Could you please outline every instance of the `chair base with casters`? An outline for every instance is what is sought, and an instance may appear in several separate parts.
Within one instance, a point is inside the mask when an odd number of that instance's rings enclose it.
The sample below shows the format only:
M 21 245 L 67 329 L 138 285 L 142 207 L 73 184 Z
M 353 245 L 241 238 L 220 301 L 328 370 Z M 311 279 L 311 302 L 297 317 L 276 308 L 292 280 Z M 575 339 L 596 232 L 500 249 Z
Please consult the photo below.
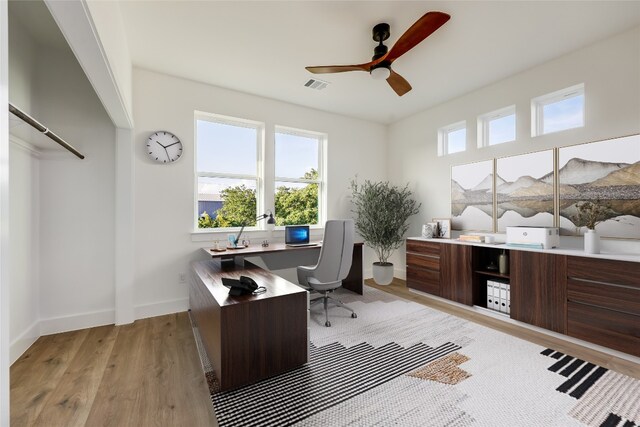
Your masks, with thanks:
M 351 318 L 357 318 L 357 315 L 354 310 L 349 307 L 337 299 L 332 297 L 329 295 L 333 290 L 328 290 L 323 292 L 323 295 L 315 298 L 310 301 L 310 304 L 314 304 L 318 302 L 323 301 L 324 308 L 326 321 L 325 322 L 326 328 L 331 326 L 329 319 L 328 308 L 328 304 L 329 300 L 336 305 L 345 309 L 351 312 Z

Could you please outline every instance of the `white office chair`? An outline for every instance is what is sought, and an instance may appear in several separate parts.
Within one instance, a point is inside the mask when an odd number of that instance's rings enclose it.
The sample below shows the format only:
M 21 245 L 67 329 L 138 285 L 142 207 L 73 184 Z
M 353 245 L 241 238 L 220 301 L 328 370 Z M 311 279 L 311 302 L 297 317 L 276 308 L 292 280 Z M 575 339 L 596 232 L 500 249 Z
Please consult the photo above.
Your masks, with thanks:
M 350 308 L 337 299 L 330 297 L 329 293 L 341 286 L 343 281 L 347 276 L 352 263 L 355 229 L 353 220 L 328 220 L 325 225 L 325 230 L 318 263 L 314 266 L 297 266 L 297 271 L 299 284 L 312 290 L 324 294 L 320 297 L 313 299 L 312 303 L 323 301 L 326 318 L 325 326 L 330 328 L 327 305 L 329 300 L 342 307 L 352 312 L 351 317 L 357 318 L 356 313 Z

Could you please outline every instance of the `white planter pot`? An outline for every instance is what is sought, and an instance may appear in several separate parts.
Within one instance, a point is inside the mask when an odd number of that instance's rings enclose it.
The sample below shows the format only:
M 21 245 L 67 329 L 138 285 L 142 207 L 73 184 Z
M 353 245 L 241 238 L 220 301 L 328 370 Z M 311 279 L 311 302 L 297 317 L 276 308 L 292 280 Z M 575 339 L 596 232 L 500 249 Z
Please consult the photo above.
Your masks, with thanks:
M 379 285 L 388 285 L 392 282 L 393 278 L 394 269 L 392 263 L 386 263 L 374 262 L 372 268 L 373 278 L 375 282 Z
M 596 254 L 600 253 L 600 238 L 596 231 L 588 229 L 584 235 L 584 253 Z

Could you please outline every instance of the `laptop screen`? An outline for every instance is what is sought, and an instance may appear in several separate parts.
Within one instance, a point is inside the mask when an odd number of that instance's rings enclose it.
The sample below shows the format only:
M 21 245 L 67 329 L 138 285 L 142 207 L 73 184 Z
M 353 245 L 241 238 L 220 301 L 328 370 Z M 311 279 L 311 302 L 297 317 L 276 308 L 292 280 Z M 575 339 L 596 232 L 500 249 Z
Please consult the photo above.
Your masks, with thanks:
M 309 226 L 285 226 L 285 244 L 302 244 L 309 243 Z

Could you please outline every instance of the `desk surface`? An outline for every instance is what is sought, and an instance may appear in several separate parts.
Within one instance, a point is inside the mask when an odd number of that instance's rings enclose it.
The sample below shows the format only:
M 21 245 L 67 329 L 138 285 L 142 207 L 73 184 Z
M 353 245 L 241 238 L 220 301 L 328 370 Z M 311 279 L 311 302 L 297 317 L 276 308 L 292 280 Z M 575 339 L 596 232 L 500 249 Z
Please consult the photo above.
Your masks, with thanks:
M 293 247 L 287 246 L 283 243 L 270 243 L 269 247 L 263 247 L 258 244 L 251 245 L 246 248 L 238 249 L 227 249 L 221 252 L 213 252 L 211 248 L 201 248 L 211 258 L 232 259 L 242 258 L 248 256 L 259 256 L 265 254 L 286 254 L 287 252 L 316 250 L 321 248 L 321 244 L 313 246 L 305 246 Z M 347 289 L 361 295 L 363 294 L 363 271 L 362 262 L 363 242 L 354 243 L 352 264 L 347 278 L 343 281 L 342 286 Z M 294 264 L 289 267 L 295 267 Z
M 239 304 L 246 304 L 256 300 L 260 300 L 298 293 L 306 293 L 306 290 L 278 276 L 247 261 L 243 267 L 235 265 L 226 266 L 221 265 L 220 261 L 215 259 L 206 261 L 197 262 L 193 264 L 194 272 L 199 276 L 202 283 L 208 290 L 216 301 L 217 305 L 221 307 Z M 229 295 L 229 289 L 222 284 L 222 277 L 227 278 L 238 279 L 242 274 L 255 280 L 258 286 L 264 286 L 267 290 L 262 293 L 254 295 L 245 295 L 235 296 Z
M 287 251 L 293 251 L 319 249 L 322 245 L 321 243 L 311 246 L 301 246 L 295 247 L 287 246 L 283 243 L 270 243 L 268 247 L 263 247 L 259 244 L 253 244 L 241 249 L 229 249 L 219 252 L 214 252 L 212 248 L 202 248 L 208 255 L 214 258 L 223 258 L 235 256 L 244 256 L 257 255 L 276 252 Z M 354 246 L 363 246 L 363 242 L 354 243 Z

